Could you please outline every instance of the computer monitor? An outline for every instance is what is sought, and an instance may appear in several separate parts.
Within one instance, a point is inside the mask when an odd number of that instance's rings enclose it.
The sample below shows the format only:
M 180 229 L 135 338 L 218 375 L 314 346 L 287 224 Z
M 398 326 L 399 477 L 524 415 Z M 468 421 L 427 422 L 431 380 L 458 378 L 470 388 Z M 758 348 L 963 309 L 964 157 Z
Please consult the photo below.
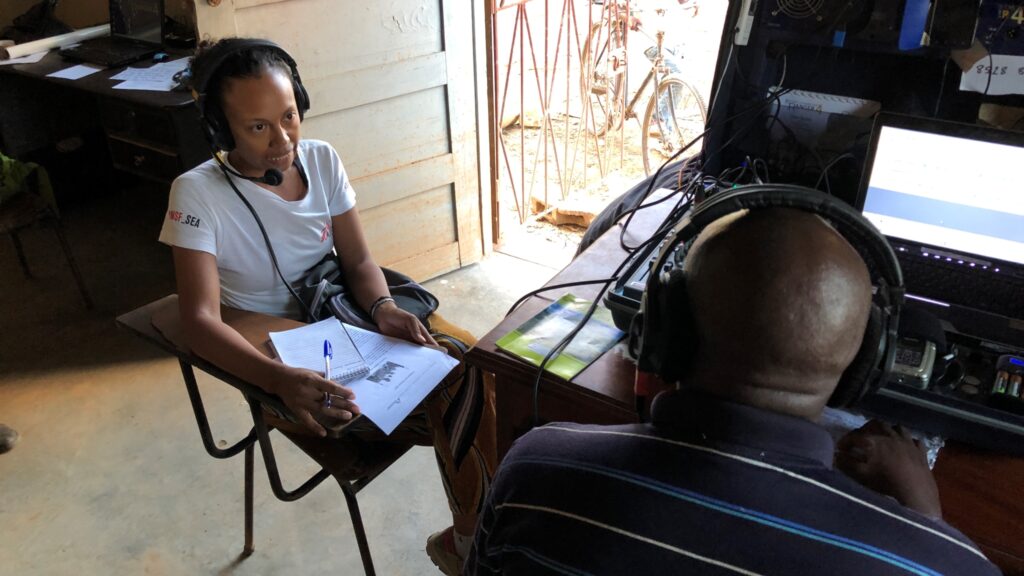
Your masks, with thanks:
M 980 262 L 992 260 L 1024 265 L 1024 133 L 1001 130 L 977 125 L 883 113 L 877 116 L 862 178 L 858 206 L 866 217 L 887 237 L 974 257 Z
M 119 36 L 157 45 L 162 44 L 162 29 L 164 13 L 164 0 L 109 0 L 111 36 Z

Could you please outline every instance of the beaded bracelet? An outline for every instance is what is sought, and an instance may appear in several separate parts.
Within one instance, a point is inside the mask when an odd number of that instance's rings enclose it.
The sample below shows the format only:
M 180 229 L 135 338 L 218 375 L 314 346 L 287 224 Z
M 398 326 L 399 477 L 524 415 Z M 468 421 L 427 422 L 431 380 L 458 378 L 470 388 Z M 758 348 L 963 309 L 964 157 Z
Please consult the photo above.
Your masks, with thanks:
M 382 296 L 375 301 L 370 308 L 369 313 L 371 320 L 376 323 L 375 315 L 379 308 L 384 304 L 390 302 L 395 304 L 395 299 L 390 296 Z

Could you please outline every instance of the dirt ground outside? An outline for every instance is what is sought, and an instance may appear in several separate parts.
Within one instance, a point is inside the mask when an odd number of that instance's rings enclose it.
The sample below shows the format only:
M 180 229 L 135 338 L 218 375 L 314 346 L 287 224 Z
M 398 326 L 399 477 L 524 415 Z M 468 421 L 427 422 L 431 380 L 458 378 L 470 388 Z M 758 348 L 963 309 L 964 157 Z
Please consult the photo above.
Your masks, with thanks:
M 528 37 L 524 34 L 524 82 L 520 82 L 518 57 L 519 37 L 514 15 L 498 22 L 498 99 L 503 125 L 498 150 L 500 239 L 496 240 L 500 251 L 549 260 L 554 266 L 567 264 L 591 218 L 646 175 L 642 161 L 641 124 L 652 89 L 648 87 L 635 104 L 634 115 L 598 138 L 585 129 L 586 107 L 581 97 L 579 59 L 574 57 L 582 51 L 571 33 L 569 40 L 570 65 L 548 63 L 551 87 L 546 124 L 537 79 L 544 79 L 543 48 L 537 37 L 544 24 L 542 12 L 537 23 L 537 14 L 529 14 L 534 53 L 531 57 Z M 643 22 L 641 30 L 627 33 L 627 103 L 633 98 L 652 66 L 643 51 L 654 44 L 653 27 L 665 28 L 665 46 L 675 48 L 682 56 L 679 75 L 708 101 L 727 3 L 714 0 L 701 0 L 695 17 L 689 1 L 683 10 L 672 0 L 662 20 L 653 16 L 654 8 L 666 5 L 664 0 L 631 0 L 630 8 Z M 585 41 L 586 14 L 577 14 L 580 45 Z M 548 34 L 557 35 L 559 14 L 548 16 Z M 589 5 L 597 22 L 602 5 Z M 550 57 L 559 38 L 549 38 Z M 564 35 L 560 45 L 560 58 L 565 59 Z M 588 2 L 576 2 L 577 10 L 585 9 Z

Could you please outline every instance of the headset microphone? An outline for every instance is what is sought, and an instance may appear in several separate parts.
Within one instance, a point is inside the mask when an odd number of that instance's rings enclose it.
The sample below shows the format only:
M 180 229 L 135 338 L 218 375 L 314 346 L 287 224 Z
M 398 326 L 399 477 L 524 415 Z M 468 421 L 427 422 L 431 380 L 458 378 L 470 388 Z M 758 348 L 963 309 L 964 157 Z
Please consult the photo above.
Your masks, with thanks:
M 283 173 L 276 169 L 268 169 L 262 178 L 249 178 L 254 181 L 262 182 L 271 186 L 278 186 L 282 184 L 284 179 Z
M 262 177 L 254 177 L 246 176 L 230 168 L 221 158 L 219 154 L 215 153 L 214 157 L 220 165 L 222 169 L 237 177 L 259 183 L 263 183 L 272 186 L 278 186 L 282 184 L 284 180 L 284 176 L 281 171 L 272 168 L 267 170 Z

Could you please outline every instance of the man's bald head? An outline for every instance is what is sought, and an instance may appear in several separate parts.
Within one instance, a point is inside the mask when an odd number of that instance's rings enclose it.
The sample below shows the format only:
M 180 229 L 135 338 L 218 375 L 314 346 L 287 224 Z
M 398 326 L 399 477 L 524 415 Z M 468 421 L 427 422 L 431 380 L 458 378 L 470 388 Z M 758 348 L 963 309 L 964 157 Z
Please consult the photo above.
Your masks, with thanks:
M 866 265 L 851 245 L 819 216 L 792 209 L 774 208 L 736 214 L 717 221 L 701 233 L 686 257 L 687 290 L 699 340 L 693 375 L 695 385 L 713 394 L 770 410 L 813 419 L 817 418 L 846 367 L 851 363 L 862 341 L 870 306 L 871 284 Z

